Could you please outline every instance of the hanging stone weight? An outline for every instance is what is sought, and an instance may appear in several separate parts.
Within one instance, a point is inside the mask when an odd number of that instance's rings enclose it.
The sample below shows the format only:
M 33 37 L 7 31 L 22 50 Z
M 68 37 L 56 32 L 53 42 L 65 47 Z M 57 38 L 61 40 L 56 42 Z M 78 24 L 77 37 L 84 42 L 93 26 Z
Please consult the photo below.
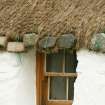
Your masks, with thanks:
M 61 36 L 60 36 L 58 40 L 57 39 L 57 44 L 58 48 L 65 48 L 63 49 L 68 48 L 73 48 L 76 44 L 76 37 L 74 35 L 70 34 L 65 34 Z
M 7 49 L 7 51 L 12 52 L 23 52 L 25 50 L 24 45 L 22 42 L 8 42 Z
M 57 37 L 53 37 L 49 36 L 50 37 L 45 37 L 39 41 L 38 46 L 39 44 L 39 48 L 45 49 L 54 47 L 56 43 Z
M 54 52 L 54 48 L 61 49 L 70 49 L 75 47 L 76 45 L 76 41 L 77 41 L 75 36 L 71 34 L 63 34 L 65 35 L 57 36 L 58 37 L 52 36 L 47 36 L 43 38 L 38 41 L 38 45 L 39 49 L 42 49 L 46 51 L 48 50 L 52 51 L 53 50 Z
M 5 36 L 0 36 L 0 47 L 5 48 L 7 43 L 7 37 Z
M 96 51 L 105 52 L 105 33 L 97 33 L 99 34 L 94 34 L 92 40 L 91 38 L 90 49 Z
M 27 33 L 29 34 L 25 34 L 23 38 L 23 40 L 25 47 L 30 47 L 35 45 L 35 40 L 36 40 L 38 35 L 34 33 Z

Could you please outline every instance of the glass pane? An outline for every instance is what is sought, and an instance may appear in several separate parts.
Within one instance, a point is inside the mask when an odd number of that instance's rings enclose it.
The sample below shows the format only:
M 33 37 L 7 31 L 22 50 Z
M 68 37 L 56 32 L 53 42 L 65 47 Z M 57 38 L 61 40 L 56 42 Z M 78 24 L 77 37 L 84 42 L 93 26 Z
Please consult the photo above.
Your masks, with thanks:
M 73 78 L 69 78 L 69 86 L 68 93 L 69 91 L 68 96 L 69 100 L 73 100 L 74 96 L 74 83 L 76 78 L 74 77 L 75 78 L 71 77 Z
M 63 67 L 62 69 L 63 63 L 63 54 L 64 56 L 63 52 L 60 51 L 59 53 L 47 54 L 46 59 L 46 71 L 49 72 L 62 72 L 62 71 Z
M 76 52 L 73 53 L 67 52 L 65 54 L 65 72 L 70 73 L 75 73 L 76 71 L 77 63 L 78 63 L 77 59 Z
M 52 77 L 50 83 L 50 99 L 57 100 L 66 100 L 66 78 L 62 77 Z

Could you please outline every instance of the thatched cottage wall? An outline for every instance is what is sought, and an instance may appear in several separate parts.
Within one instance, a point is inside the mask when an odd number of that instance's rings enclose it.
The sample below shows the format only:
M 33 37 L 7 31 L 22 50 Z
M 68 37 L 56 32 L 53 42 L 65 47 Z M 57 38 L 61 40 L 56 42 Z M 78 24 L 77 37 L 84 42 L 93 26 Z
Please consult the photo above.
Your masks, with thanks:
M 7 35 L 15 35 L 19 34 L 21 35 L 27 32 L 37 32 L 40 36 L 48 34 L 53 35 L 60 35 L 63 33 L 70 33 L 70 32 L 74 33 L 77 37 L 79 44 L 77 44 L 81 47 L 88 46 L 90 41 L 90 39 L 94 32 L 95 33 L 101 31 L 105 28 L 105 0 L 0 0 L 0 33 L 3 33 Z

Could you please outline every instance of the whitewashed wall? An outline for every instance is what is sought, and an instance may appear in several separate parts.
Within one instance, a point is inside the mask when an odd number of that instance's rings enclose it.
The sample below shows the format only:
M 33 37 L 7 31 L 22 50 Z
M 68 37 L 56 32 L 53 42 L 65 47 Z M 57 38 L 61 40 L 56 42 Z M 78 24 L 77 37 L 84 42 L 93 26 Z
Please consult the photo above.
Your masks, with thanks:
M 74 100 L 73 105 L 105 105 L 105 54 L 98 53 L 92 52 L 90 52 L 86 50 L 82 50 L 78 52 L 78 56 L 79 64 L 78 62 L 77 72 L 79 72 L 79 74 L 75 83 L 75 89 Z
M 31 50 L 26 53 L 19 54 L 4 52 L 0 52 L 0 105 L 35 105 L 35 50 Z
M 17 54 L 4 52 L 0 52 L 0 105 L 35 105 L 35 50 L 31 50 L 26 53 L 21 54 Z M 92 52 L 88 52 L 87 50 L 83 50 L 78 52 L 78 58 L 79 62 L 77 70 L 79 73 L 78 77 L 75 83 L 75 92 L 73 105 L 105 105 L 105 99 L 104 101 L 105 93 L 105 54 L 96 53 Z

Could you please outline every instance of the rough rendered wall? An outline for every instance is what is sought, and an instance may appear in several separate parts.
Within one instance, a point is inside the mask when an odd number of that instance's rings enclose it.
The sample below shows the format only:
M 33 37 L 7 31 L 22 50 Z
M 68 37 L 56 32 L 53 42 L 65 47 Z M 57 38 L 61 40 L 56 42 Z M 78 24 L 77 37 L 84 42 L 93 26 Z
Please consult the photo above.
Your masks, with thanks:
M 35 49 L 33 49 L 25 53 L 16 54 L 18 53 L 1 52 L 0 50 L 0 105 L 37 105 L 35 104 L 36 100 L 36 91 L 35 93 L 36 89 L 35 82 L 36 82 L 35 78 Z
M 91 52 L 87 50 L 83 50 L 79 51 L 77 55 L 78 55 L 78 62 L 79 60 L 77 70 L 78 74 L 79 73 L 75 83 L 74 94 L 74 100 L 73 105 L 105 105 L 105 98 L 104 100 L 105 94 L 105 68 L 104 70 L 105 66 L 105 54 L 99 53 Z

